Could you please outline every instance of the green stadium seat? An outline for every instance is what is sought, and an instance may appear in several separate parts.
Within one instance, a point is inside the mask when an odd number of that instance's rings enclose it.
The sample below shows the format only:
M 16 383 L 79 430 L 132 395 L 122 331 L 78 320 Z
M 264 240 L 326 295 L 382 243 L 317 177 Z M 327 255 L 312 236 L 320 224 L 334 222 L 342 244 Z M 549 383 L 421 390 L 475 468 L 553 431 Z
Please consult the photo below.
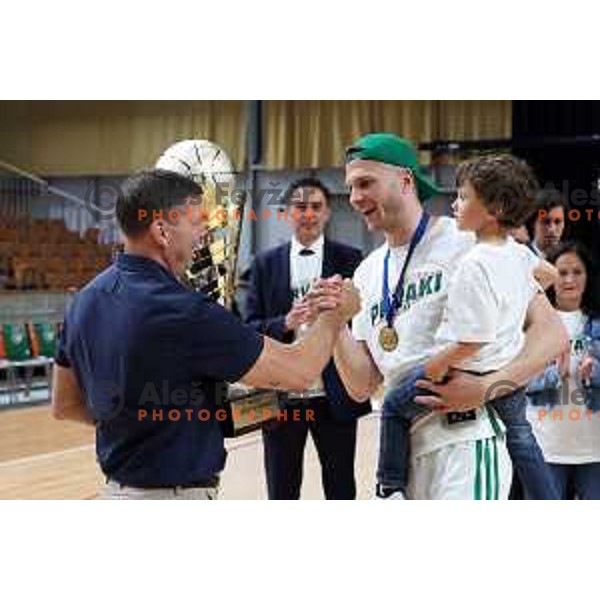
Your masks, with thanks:
M 31 352 L 29 339 L 26 324 L 4 324 L 2 327 L 6 357 L 9 361 L 19 362 L 28 360 L 31 356 Z
M 53 358 L 57 345 L 57 329 L 55 325 L 49 322 L 39 322 L 35 323 L 5 323 L 0 328 L 1 337 L 4 357 L 0 356 L 0 370 L 6 372 L 6 387 L 5 391 L 9 404 L 28 401 L 34 388 L 39 389 L 40 383 L 36 377 L 36 369 L 43 368 L 45 374 L 46 386 L 50 390 Z
M 37 340 L 39 356 L 50 358 L 53 358 L 55 354 L 57 346 L 57 334 L 55 325 L 47 322 L 41 322 L 37 323 L 33 323 L 33 332 Z

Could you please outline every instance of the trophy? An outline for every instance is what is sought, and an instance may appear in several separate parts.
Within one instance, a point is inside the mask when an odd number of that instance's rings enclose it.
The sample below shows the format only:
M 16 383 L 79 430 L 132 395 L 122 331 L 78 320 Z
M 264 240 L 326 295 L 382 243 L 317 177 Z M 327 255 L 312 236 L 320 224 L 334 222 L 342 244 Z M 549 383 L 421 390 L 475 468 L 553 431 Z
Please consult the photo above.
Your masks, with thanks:
M 192 179 L 202 188 L 202 201 L 198 209 L 207 226 L 207 233 L 194 250 L 192 260 L 186 272 L 186 282 L 192 289 L 205 294 L 228 309 L 232 308 L 235 291 L 235 280 L 245 197 L 243 193 L 235 194 L 235 173 L 233 164 L 225 151 L 215 143 L 207 140 L 185 140 L 176 143 L 168 148 L 157 161 L 156 167 L 176 172 Z M 234 437 L 257 430 L 266 422 L 276 417 L 279 410 L 277 392 L 270 390 L 255 390 L 237 383 L 227 386 L 227 393 L 221 396 L 227 415 L 224 425 L 224 432 L 227 437 Z

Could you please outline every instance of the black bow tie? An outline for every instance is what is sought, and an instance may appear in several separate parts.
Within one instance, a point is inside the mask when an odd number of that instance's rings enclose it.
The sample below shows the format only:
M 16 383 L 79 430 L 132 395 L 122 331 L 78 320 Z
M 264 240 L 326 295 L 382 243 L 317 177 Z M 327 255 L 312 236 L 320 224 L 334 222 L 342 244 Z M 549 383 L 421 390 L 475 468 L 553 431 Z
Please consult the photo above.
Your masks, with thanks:
M 299 253 L 300 256 L 311 256 L 315 254 L 316 253 L 312 250 L 308 248 L 303 248 Z

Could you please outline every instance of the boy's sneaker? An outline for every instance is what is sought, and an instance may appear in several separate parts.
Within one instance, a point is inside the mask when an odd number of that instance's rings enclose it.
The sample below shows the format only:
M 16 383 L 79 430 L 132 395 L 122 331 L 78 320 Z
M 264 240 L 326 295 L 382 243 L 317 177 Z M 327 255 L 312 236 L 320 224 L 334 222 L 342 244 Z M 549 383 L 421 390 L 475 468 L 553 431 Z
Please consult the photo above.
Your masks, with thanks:
M 385 487 L 380 484 L 377 484 L 376 489 L 375 499 L 380 500 L 407 500 L 402 490 L 398 488 L 389 487 Z

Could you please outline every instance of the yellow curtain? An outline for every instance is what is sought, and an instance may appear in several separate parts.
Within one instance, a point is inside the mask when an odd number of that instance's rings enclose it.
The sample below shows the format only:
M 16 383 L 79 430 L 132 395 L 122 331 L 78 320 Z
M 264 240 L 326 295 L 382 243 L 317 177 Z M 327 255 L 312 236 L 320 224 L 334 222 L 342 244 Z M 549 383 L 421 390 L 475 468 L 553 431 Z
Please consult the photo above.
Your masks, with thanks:
M 0 102 L 0 159 L 42 175 L 126 174 L 151 165 L 165 148 L 177 140 L 188 138 L 207 138 L 221 144 L 233 159 L 238 169 L 243 169 L 245 158 L 245 130 L 246 116 L 243 101 L 24 101 L 20 102 Z M 373 131 L 392 131 L 420 143 L 440 139 L 465 139 L 506 138 L 511 136 L 511 101 L 435 101 L 265 101 L 265 130 L 266 149 L 263 163 L 269 168 L 336 167 L 342 163 L 344 149 L 359 135 Z
M 438 139 L 475 139 L 511 137 L 511 101 L 267 101 L 265 134 L 266 140 L 265 165 L 269 168 L 335 167 L 342 163 L 344 149 L 357 137 L 365 133 L 375 131 L 390 131 L 411 139 L 417 144 Z
M 502 138 L 512 138 L 512 101 L 436 101 L 436 129 L 435 138 L 441 140 L 472 140 Z
M 127 174 L 153 164 L 164 149 L 176 141 L 188 138 L 203 138 L 212 140 L 223 146 L 239 169 L 244 168 L 245 152 L 245 114 L 244 101 L 29 101 L 25 102 L 0 102 L 0 159 L 42 175 Z

